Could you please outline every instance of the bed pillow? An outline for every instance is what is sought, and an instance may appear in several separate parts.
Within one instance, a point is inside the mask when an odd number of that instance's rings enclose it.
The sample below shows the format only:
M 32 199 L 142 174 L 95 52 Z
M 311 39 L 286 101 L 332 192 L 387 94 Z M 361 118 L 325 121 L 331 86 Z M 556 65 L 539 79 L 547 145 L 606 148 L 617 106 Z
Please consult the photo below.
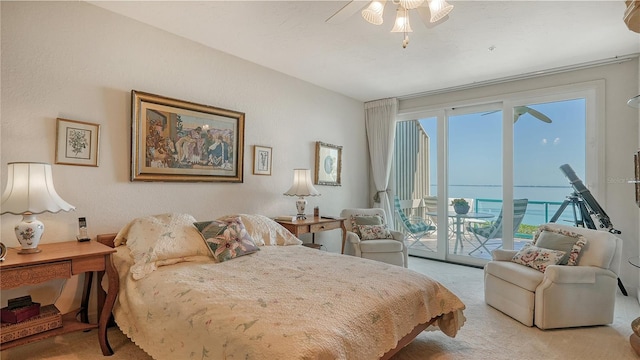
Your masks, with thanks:
M 514 255 L 511 261 L 535 269 L 544 273 L 548 265 L 557 265 L 565 254 L 566 252 L 562 251 L 540 248 L 530 244 L 526 244 L 523 248 Z
M 352 231 L 362 239 L 362 235 L 359 228 L 360 225 L 383 225 L 385 220 L 379 215 L 351 215 L 350 219 Z
M 299 245 L 303 243 L 285 228 L 273 220 L 263 215 L 251 214 L 237 214 L 223 217 L 217 220 L 224 219 L 228 217 L 240 217 L 247 231 L 254 241 L 256 245 L 261 246 L 269 245 L 274 246 Z
M 393 237 L 386 225 L 356 225 L 360 234 L 360 240 L 388 239 L 393 239 Z
M 139 218 L 132 221 L 117 235 L 121 238 L 126 240 L 126 245 L 130 250 L 135 263 L 129 268 L 135 280 L 141 279 L 161 266 L 173 264 L 180 262 L 202 260 L 202 256 L 208 256 L 208 249 L 202 242 L 200 235 L 193 225 L 194 219 L 190 214 L 168 213 Z
M 566 253 L 559 263 L 559 265 L 566 265 L 573 266 L 577 265 L 578 258 L 586 242 L 586 240 L 583 235 L 563 229 L 555 228 L 548 225 L 541 225 L 534 236 L 533 245 L 542 248 L 563 251 Z
M 240 217 L 229 217 L 223 220 L 216 220 L 204 222 L 195 222 L 194 224 L 200 233 L 204 241 L 216 262 L 222 262 L 253 253 L 259 250 L 251 236 L 248 233 Z

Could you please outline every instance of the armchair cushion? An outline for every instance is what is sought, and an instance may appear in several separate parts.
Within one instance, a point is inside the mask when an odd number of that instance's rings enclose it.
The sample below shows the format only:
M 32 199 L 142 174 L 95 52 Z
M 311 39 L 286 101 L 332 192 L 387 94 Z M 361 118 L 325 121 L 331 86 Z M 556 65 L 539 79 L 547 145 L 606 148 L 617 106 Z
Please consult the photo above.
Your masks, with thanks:
M 587 239 L 586 243 L 583 247 L 577 262 L 577 266 L 595 266 L 606 269 L 610 269 L 617 274 L 620 266 L 620 256 L 615 257 L 618 245 L 616 244 L 622 240 L 607 231 L 576 227 L 562 224 L 549 223 L 548 225 L 554 228 L 570 231 L 583 235 Z
M 350 219 L 351 227 L 352 231 L 362 239 L 362 234 L 361 234 L 359 226 L 364 225 L 383 225 L 385 220 L 379 215 L 375 214 L 371 215 L 365 214 L 351 214 Z
M 392 239 L 393 237 L 386 225 L 356 225 L 356 227 L 360 233 L 360 239 L 364 241 L 364 240 L 387 239 Z
M 562 251 L 542 248 L 527 244 L 513 257 L 512 261 L 518 264 L 524 265 L 542 272 L 544 272 L 549 265 L 557 265 L 562 259 L 566 252 Z
M 398 253 L 403 251 L 403 243 L 392 239 L 380 239 L 375 241 L 362 241 L 360 244 L 360 251 L 367 253 Z
M 532 292 L 538 287 L 544 278 L 544 274 L 539 271 L 533 269 L 510 261 L 490 261 L 485 266 L 485 273 L 490 274 L 495 277 L 503 280 L 507 283 L 512 284 Z
M 586 241 L 583 235 L 575 232 L 550 226 L 551 225 L 541 225 L 534 236 L 533 244 L 540 248 L 563 251 L 566 252 L 558 264 L 573 266 L 577 264 L 578 258 Z

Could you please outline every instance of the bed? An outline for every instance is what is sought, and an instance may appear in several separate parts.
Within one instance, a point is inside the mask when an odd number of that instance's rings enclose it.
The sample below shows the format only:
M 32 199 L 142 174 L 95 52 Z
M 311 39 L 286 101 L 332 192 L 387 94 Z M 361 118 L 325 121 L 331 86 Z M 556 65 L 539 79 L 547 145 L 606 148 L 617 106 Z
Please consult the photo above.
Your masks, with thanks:
M 105 355 L 113 353 L 106 337 L 106 323 L 111 314 L 124 334 L 156 360 L 201 358 L 228 359 L 388 359 L 424 330 L 438 330 L 453 338 L 465 321 L 463 314 L 464 304 L 444 286 L 428 277 L 408 269 L 375 261 L 308 248 L 277 223 L 261 215 L 241 214 L 203 223 L 218 223 L 235 219 L 243 231 L 231 232 L 232 237 L 241 233 L 255 245 L 244 247 L 239 240 L 233 257 L 222 259 L 224 243 L 213 244 L 201 224 L 187 214 L 161 214 L 133 220 L 117 234 L 98 235 L 98 241 L 116 248 L 102 285 L 108 293 L 101 316 L 99 334 Z

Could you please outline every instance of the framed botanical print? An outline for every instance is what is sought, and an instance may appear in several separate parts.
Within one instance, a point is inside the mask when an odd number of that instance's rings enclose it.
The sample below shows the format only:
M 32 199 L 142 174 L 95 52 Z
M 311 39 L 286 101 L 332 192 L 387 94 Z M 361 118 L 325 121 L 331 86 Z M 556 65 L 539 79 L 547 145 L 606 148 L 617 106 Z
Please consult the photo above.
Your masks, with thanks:
M 56 152 L 55 163 L 60 164 L 98 167 L 100 128 L 101 125 L 87 122 L 70 120 L 58 118 L 56 130 Z
M 320 185 L 341 186 L 342 150 L 342 146 L 333 145 L 321 142 L 316 142 L 316 153 L 315 176 L 314 183 Z
M 272 148 L 270 147 L 254 145 L 254 152 L 253 175 L 271 175 L 272 159 Z
M 132 90 L 132 128 L 131 181 L 230 182 L 243 182 L 244 113 Z

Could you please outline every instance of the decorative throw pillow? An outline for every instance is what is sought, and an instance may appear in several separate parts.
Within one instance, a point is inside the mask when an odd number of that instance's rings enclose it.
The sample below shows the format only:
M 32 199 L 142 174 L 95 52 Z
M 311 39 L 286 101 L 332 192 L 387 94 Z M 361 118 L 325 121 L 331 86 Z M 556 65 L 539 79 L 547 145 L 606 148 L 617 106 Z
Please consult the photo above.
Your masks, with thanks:
M 302 241 L 297 238 L 285 228 L 273 220 L 263 215 L 253 214 L 237 214 L 239 215 L 226 216 L 217 220 L 222 220 L 231 217 L 240 217 L 247 231 L 254 241 L 256 245 L 260 246 L 269 245 L 275 246 L 298 245 L 302 244 Z
M 241 256 L 253 253 L 259 250 L 252 238 L 250 237 L 245 228 L 240 217 L 234 217 L 223 220 L 218 220 L 203 222 L 195 222 L 194 224 L 200 233 L 216 262 L 223 262 Z
M 557 265 L 565 254 L 565 252 L 561 251 L 542 248 L 537 247 L 527 243 L 522 249 L 515 254 L 511 261 L 535 269 L 544 273 L 548 265 Z
M 393 237 L 386 225 L 356 225 L 360 233 L 360 240 L 386 239 L 392 239 Z
M 549 225 L 541 225 L 534 236 L 533 245 L 542 248 L 563 251 L 566 253 L 558 265 L 564 265 L 573 266 L 577 265 L 578 259 L 583 247 L 586 243 L 586 239 L 581 234 L 563 229 L 555 228 Z
M 138 218 L 133 220 L 117 235 L 127 241 L 122 241 L 130 249 L 134 262 L 130 269 L 133 279 L 139 280 L 155 270 L 160 266 L 173 264 L 178 262 L 202 260 L 202 256 L 207 256 L 208 252 L 206 247 L 202 242 L 198 233 L 192 224 L 195 220 L 190 214 L 169 213 Z
M 383 225 L 385 220 L 379 215 L 351 215 L 351 227 L 353 232 L 360 238 L 362 238 L 362 235 L 359 230 L 358 225 Z

